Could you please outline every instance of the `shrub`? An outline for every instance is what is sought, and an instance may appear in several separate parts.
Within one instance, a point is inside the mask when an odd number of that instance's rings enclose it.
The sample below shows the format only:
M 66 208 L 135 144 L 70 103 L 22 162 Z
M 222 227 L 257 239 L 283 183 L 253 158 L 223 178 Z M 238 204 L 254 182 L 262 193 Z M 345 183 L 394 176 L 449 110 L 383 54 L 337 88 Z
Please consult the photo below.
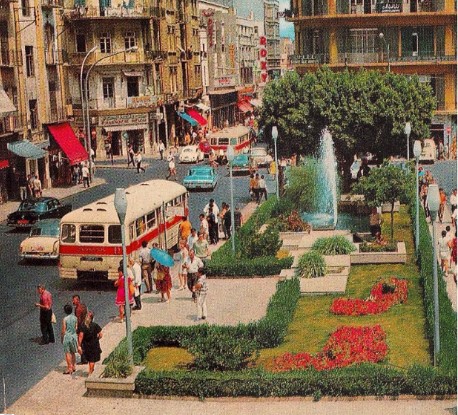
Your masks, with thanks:
M 319 253 L 313 250 L 303 254 L 300 258 L 298 263 L 297 272 L 298 276 L 305 278 L 312 278 L 324 276 L 326 271 L 326 265 L 323 256 Z
M 278 230 L 270 226 L 268 226 L 263 233 L 256 232 L 251 234 L 248 238 L 244 238 L 240 243 L 241 247 L 242 257 L 248 259 L 253 259 L 259 257 L 264 257 L 275 256 L 282 244 Z
M 382 245 L 374 243 L 369 243 L 365 241 L 360 244 L 359 249 L 360 252 L 396 252 L 397 250 L 397 243 L 387 243 L 386 245 Z
M 340 235 L 326 238 L 320 238 L 315 241 L 311 249 L 318 252 L 323 255 L 347 255 L 356 250 L 355 246 L 348 239 Z
M 211 258 L 213 259 L 207 263 L 207 276 L 230 277 L 238 276 L 251 277 L 278 275 L 282 269 L 290 268 L 293 262 L 293 258 L 289 256 L 285 258 L 278 259 L 274 256 L 270 257 L 260 257 L 252 259 L 239 259 L 235 260 L 230 255 L 228 258 L 218 259 Z
M 125 378 L 132 374 L 133 368 L 129 361 L 128 352 L 126 343 L 122 343 L 121 347 L 116 348 L 107 360 L 106 365 L 102 377 L 109 378 Z
M 239 370 L 245 367 L 251 362 L 253 362 L 253 354 L 258 357 L 257 345 L 255 341 L 241 337 L 236 337 L 227 332 L 223 332 L 215 328 L 211 327 L 206 336 L 185 340 L 183 344 L 194 357 L 193 367 L 199 370 L 219 371 L 228 370 Z

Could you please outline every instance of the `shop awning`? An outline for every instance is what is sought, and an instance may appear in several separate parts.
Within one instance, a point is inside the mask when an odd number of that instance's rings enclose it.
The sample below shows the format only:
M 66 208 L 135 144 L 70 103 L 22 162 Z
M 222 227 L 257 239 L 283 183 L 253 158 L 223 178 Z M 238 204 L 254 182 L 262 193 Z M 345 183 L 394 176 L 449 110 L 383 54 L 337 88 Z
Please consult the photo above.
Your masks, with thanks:
M 70 125 L 67 123 L 62 123 L 60 124 L 48 125 L 47 127 L 57 143 L 69 160 L 70 165 L 74 165 L 84 161 L 88 160 L 88 153 L 79 141 Z
M 3 169 L 8 168 L 9 166 L 9 161 L 6 159 L 1 159 L 0 162 L 0 170 Z
M 196 104 L 195 103 L 195 107 L 199 108 L 200 110 L 205 111 L 205 112 L 210 110 L 211 108 L 204 104 L 200 103 Z
M 207 123 L 207 121 L 200 113 L 193 109 L 188 109 L 186 110 L 189 116 L 190 116 L 198 122 L 201 126 L 205 126 Z
M 3 88 L 0 88 L 0 117 L 5 117 L 8 115 L 17 111 L 16 107 L 15 107 Z
M 13 143 L 7 143 L 7 149 L 12 152 L 18 156 L 26 158 L 34 159 L 38 159 L 46 156 L 47 152 L 29 141 L 24 139 L 24 140 L 12 142 Z
M 178 112 L 177 110 L 177 114 L 186 121 L 190 123 L 192 127 L 198 125 L 198 122 L 186 113 L 184 112 Z
M 253 111 L 253 108 L 248 102 L 244 101 L 240 101 L 242 102 L 238 102 L 237 107 L 238 105 L 239 110 L 244 113 Z

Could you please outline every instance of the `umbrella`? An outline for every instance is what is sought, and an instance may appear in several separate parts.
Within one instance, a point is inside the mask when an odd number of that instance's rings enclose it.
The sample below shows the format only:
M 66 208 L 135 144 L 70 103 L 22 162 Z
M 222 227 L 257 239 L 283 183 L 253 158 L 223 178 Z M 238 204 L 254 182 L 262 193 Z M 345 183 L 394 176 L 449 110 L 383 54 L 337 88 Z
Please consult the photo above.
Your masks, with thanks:
M 152 248 L 150 252 L 152 258 L 162 265 L 170 267 L 174 265 L 174 261 L 172 257 L 165 251 L 157 248 Z

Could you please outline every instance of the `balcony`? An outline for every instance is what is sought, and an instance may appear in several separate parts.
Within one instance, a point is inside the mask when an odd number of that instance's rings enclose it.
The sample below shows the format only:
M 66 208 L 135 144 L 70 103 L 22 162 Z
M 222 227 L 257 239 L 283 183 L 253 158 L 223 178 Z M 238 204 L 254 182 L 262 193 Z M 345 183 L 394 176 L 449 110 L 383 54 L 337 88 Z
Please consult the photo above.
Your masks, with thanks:
M 20 124 L 20 120 L 18 115 L 11 115 L 4 117 L 0 117 L 0 135 L 2 135 L 9 134 L 14 132 L 21 127 Z
M 290 56 L 290 60 L 293 65 L 313 65 L 328 64 L 329 62 L 329 54 L 311 54 L 309 55 L 292 55 Z
M 150 60 L 163 60 L 167 59 L 168 54 L 166 51 L 160 50 L 149 50 L 147 51 L 146 52 L 146 58 Z
M 108 19 L 111 18 L 150 18 L 154 11 L 154 8 L 146 7 L 142 5 L 137 5 L 132 7 L 128 7 L 121 5 L 114 7 L 105 7 L 83 6 L 77 6 L 72 10 L 64 14 L 64 17 L 69 20 L 89 19 L 100 18 Z
M 91 65 L 100 59 L 105 57 L 97 66 L 109 65 L 114 64 L 126 64 L 130 63 L 134 64 L 143 63 L 143 53 L 141 49 L 137 50 L 139 51 L 134 52 L 134 51 L 122 53 L 114 56 L 110 56 L 110 53 L 106 53 L 96 52 L 90 54 L 85 64 L 87 66 Z M 87 52 L 68 53 L 69 64 L 74 65 L 81 66 L 82 62 Z M 112 50 L 111 54 L 117 52 L 117 50 Z
M 41 6 L 44 7 L 52 7 L 50 8 L 57 7 L 64 7 L 64 0 L 41 0 Z

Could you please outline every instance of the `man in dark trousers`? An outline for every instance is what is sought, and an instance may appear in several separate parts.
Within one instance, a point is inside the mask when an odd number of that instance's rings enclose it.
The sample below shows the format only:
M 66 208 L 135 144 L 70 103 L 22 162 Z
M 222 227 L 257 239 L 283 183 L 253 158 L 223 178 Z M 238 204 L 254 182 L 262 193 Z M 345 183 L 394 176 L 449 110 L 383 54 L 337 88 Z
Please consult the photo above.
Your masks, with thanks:
M 39 295 L 39 302 L 34 305 L 40 309 L 40 327 L 42 335 L 42 338 L 39 344 L 44 345 L 55 342 L 54 333 L 52 323 L 52 296 L 50 292 L 46 290 L 44 284 L 39 284 L 37 287 L 37 291 Z
M 74 306 L 74 313 L 77 318 L 77 335 L 80 332 L 84 322 L 87 315 L 87 306 L 83 303 L 82 303 L 79 295 L 73 295 L 72 300 L 72 302 Z M 83 353 L 81 356 L 81 361 L 77 364 L 86 364 L 87 362 L 86 358 L 85 357 Z

